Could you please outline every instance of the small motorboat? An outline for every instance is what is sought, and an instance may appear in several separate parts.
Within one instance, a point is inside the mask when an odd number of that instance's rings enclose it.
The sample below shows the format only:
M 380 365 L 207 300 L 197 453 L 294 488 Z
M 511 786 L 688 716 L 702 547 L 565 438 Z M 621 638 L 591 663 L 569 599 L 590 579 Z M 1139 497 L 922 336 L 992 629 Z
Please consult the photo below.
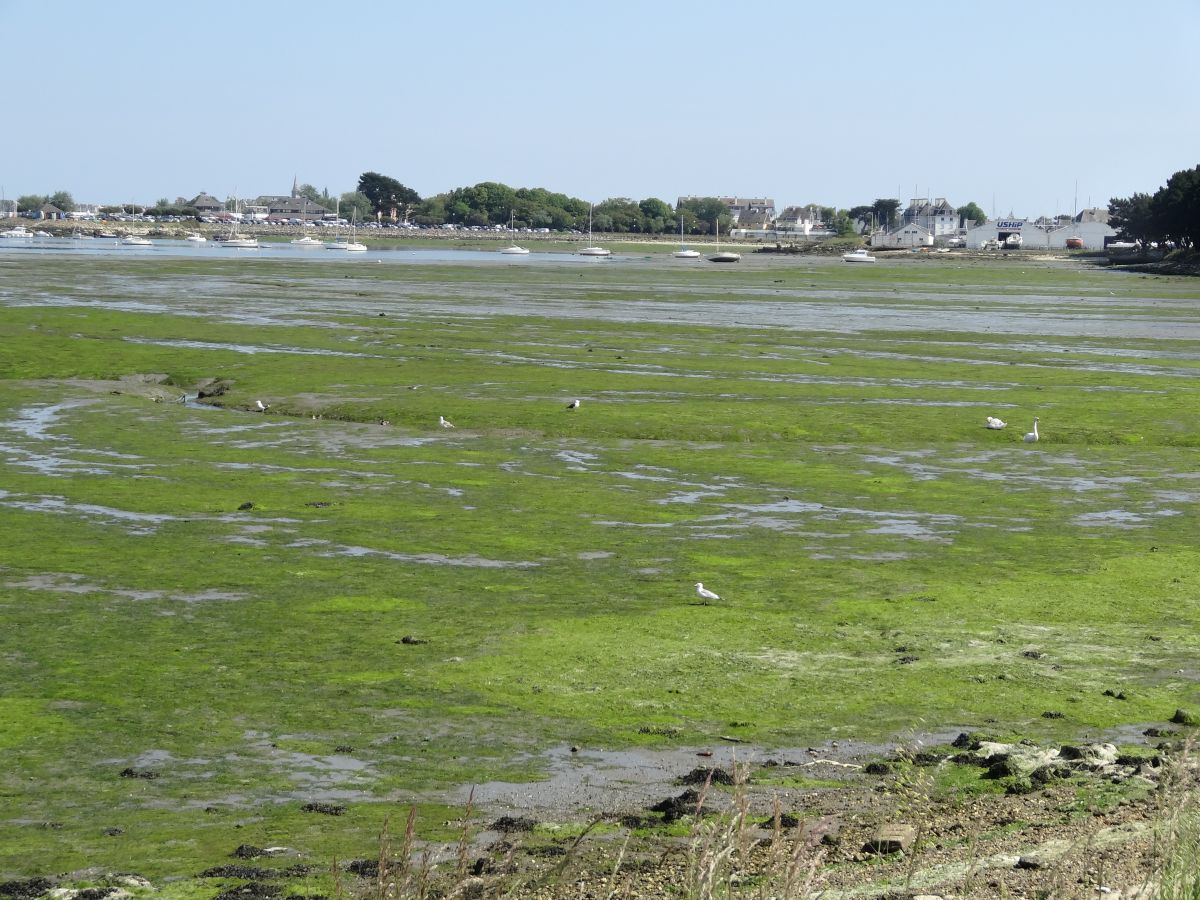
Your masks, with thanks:
M 290 245 L 303 248 L 320 248 L 325 245 L 322 241 L 309 235 L 290 240 Z
M 207 238 L 197 232 L 191 232 L 186 236 L 185 240 L 194 243 L 207 243 Z
M 842 254 L 843 261 L 854 263 L 872 263 L 876 262 L 876 258 L 872 255 L 871 256 L 865 248 L 858 248 L 856 250 Z

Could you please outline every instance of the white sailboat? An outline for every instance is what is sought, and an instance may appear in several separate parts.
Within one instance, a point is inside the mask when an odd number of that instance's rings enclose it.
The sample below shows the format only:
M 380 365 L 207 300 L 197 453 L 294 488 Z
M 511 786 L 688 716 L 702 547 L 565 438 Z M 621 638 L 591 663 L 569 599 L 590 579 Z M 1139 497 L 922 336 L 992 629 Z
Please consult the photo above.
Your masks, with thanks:
M 139 235 L 132 234 L 123 238 L 118 242 L 122 245 L 129 246 L 146 247 L 153 246 L 152 241 Z
M 258 249 L 260 246 L 256 238 L 241 235 L 239 231 L 238 208 L 238 202 L 234 200 L 234 216 L 231 220 L 230 232 L 224 238 L 215 238 L 222 247 L 234 249 Z
M 739 262 L 741 258 L 741 254 L 733 252 L 720 250 L 719 233 L 719 218 L 715 222 L 716 246 L 716 252 L 707 259 L 711 262 L 718 263 L 730 263 Z
M 193 243 L 207 243 L 207 238 L 198 232 L 190 232 L 185 238 L 186 241 Z
M 592 244 L 592 216 L 594 204 L 589 208 L 589 224 L 588 239 L 590 245 L 577 251 L 578 255 L 582 255 L 592 257 L 610 257 L 612 252 L 607 249 Z
M 680 241 L 681 239 L 680 249 L 671 254 L 674 258 L 685 259 L 698 259 L 702 254 L 698 251 L 693 249 L 689 249 L 684 242 L 683 218 L 681 215 L 680 220 Z
M 515 211 L 510 210 L 510 240 L 512 240 L 512 245 L 499 251 L 501 254 L 518 255 L 526 255 L 530 253 L 528 249 L 520 247 L 515 240 Z
M 356 241 L 356 230 L 355 226 L 357 210 L 355 209 L 352 213 L 349 236 L 348 240 L 340 241 L 336 241 L 326 244 L 326 249 L 350 252 L 365 252 L 368 248 L 363 244 Z

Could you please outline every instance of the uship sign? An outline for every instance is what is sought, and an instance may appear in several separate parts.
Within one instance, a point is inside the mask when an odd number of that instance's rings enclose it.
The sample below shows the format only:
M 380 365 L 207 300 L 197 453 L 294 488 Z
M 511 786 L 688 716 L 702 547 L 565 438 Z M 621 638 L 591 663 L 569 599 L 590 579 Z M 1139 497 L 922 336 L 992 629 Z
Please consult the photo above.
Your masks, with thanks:
M 1002 220 L 997 223 L 997 230 L 1014 231 L 1021 230 L 1024 224 L 1024 220 Z

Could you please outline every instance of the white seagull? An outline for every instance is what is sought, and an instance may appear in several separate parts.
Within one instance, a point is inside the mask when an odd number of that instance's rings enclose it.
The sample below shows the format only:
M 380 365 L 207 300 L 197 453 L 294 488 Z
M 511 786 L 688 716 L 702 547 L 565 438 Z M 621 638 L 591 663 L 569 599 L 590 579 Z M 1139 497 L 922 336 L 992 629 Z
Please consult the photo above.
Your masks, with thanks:
M 699 597 L 706 602 L 721 599 L 719 595 L 705 588 L 701 582 L 697 582 L 695 585 L 696 592 Z
M 580 404 L 580 399 L 572 399 L 565 409 L 570 410 L 575 410 L 579 408 Z
M 1006 423 L 1001 419 L 988 415 L 986 427 L 992 430 L 999 430 L 1006 427 Z
M 1039 440 L 1038 427 L 1039 418 L 1034 416 L 1033 425 L 1033 429 L 1031 433 L 1026 433 L 1023 437 L 1024 442 L 1029 443 L 1037 442 Z
M 450 422 L 443 417 L 444 416 L 439 415 L 439 425 L 443 428 L 447 429 L 456 427 Z
M 255 403 L 257 411 L 264 412 L 269 408 L 269 404 L 265 404 L 260 400 L 256 400 Z

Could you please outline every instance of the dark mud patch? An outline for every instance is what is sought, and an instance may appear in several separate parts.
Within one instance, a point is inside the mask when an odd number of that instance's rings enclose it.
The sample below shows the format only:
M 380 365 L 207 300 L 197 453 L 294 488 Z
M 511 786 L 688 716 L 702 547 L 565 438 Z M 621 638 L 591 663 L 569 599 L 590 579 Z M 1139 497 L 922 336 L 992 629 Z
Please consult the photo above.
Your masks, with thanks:
M 716 811 L 704 805 L 702 795 L 693 789 L 689 789 L 674 797 L 669 797 L 647 808 L 652 812 L 662 813 L 663 824 L 672 823 L 686 816 L 702 816 L 715 814 Z
M 723 768 L 709 767 L 696 767 L 686 774 L 677 779 L 677 783 L 681 785 L 695 785 L 716 784 L 730 786 L 735 784 L 736 780 L 732 774 Z
M 271 900 L 282 895 L 282 887 L 275 885 L 267 884 L 260 882 L 250 882 L 246 884 L 230 888 L 216 895 L 215 900 Z
M 301 810 L 305 812 L 316 813 L 333 816 L 339 816 L 344 815 L 347 810 L 347 806 L 326 803 L 322 802 L 312 802 L 302 805 Z
M 505 833 L 522 832 L 528 832 L 533 830 L 538 824 L 536 820 L 526 817 L 505 815 L 492 822 L 488 827 L 489 830 Z
M 0 897 L 7 897 L 13 900 L 32 900 L 49 892 L 56 884 L 52 881 L 43 877 L 32 878 L 9 881 L 0 883 Z

